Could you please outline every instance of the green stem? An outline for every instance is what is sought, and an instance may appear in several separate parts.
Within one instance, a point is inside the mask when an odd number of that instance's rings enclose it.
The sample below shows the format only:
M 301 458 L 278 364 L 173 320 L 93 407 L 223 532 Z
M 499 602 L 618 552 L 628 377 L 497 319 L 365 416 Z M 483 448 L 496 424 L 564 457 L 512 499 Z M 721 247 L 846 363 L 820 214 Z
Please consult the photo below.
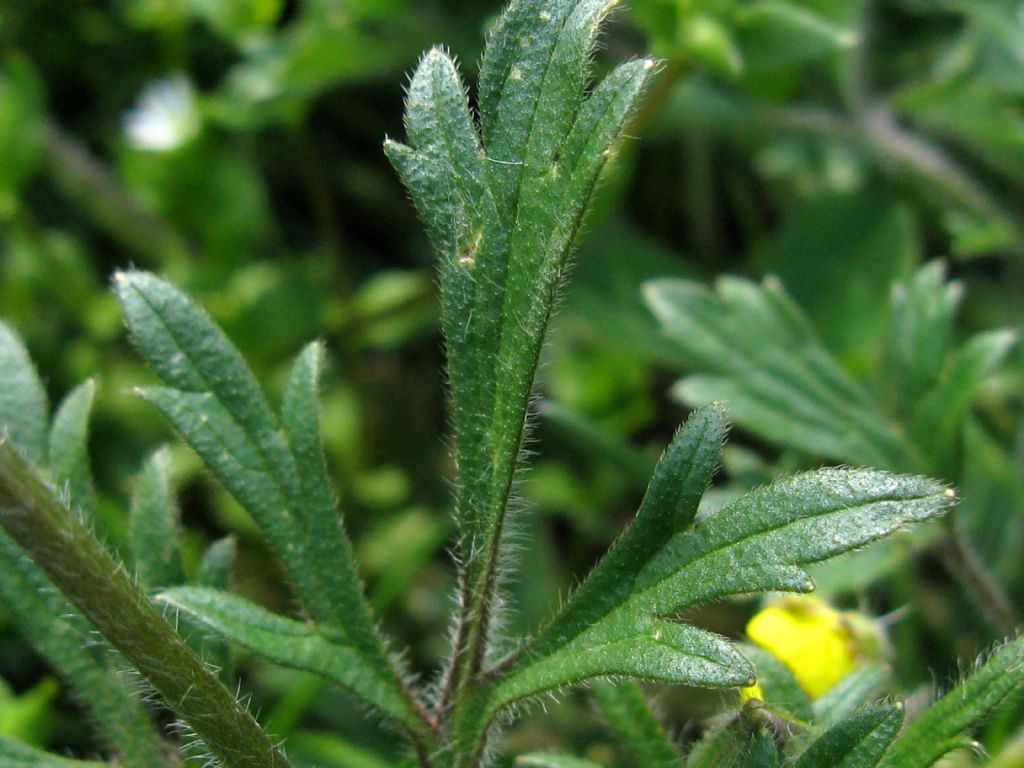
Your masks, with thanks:
M 183 237 L 165 222 L 145 210 L 136 198 L 123 188 L 103 163 L 89 152 L 86 147 L 51 120 L 45 124 L 43 132 L 45 148 L 46 168 L 57 187 L 101 229 L 136 257 L 141 263 L 152 264 L 155 258 L 164 267 L 188 254 L 189 246 Z
M 947 532 L 940 544 L 946 567 L 974 602 L 993 630 L 1001 636 L 1010 637 L 1016 633 L 1019 621 L 1010 598 L 989 571 L 967 538 L 956 528 L 954 515 L 947 517 Z
M 65 506 L 6 439 L 0 442 L 0 524 L 47 573 L 55 584 L 125 658 L 134 665 L 227 768 L 288 768 L 289 764 L 253 718 L 164 619 L 124 569 L 69 508 Z

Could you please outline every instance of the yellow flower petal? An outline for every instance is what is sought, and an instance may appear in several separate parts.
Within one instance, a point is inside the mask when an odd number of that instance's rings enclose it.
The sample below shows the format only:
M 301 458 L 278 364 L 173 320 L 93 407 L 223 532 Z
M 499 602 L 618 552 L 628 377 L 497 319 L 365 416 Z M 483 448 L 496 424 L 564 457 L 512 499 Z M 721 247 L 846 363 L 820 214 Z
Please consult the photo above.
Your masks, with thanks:
M 786 597 L 764 608 L 752 618 L 747 627 L 747 634 L 750 639 L 773 655 L 791 671 L 799 684 L 812 697 L 818 697 L 855 668 L 862 658 L 877 655 L 881 644 L 878 631 L 870 620 L 855 614 L 840 613 L 820 599 L 803 596 Z

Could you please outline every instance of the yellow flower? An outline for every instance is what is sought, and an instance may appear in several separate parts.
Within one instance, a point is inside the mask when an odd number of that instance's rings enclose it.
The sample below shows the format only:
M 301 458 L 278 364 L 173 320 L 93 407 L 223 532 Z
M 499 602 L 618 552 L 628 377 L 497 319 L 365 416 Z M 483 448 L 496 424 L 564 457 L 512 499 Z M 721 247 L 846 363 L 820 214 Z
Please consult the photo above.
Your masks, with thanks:
M 865 660 L 880 658 L 883 642 L 881 631 L 870 618 L 854 612 L 839 612 L 823 600 L 806 596 L 789 596 L 768 605 L 755 615 L 746 627 L 749 639 L 773 655 L 792 672 L 799 685 L 812 699 L 820 696 Z M 741 699 L 764 698 L 760 686 L 756 684 L 741 691 Z

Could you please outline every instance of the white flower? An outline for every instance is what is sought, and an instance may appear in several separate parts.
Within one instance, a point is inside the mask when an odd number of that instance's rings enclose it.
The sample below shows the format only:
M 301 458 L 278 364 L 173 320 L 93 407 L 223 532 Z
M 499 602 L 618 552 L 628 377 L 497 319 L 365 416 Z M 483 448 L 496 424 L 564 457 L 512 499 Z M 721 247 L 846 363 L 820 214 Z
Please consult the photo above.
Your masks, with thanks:
M 123 116 L 123 129 L 130 143 L 138 149 L 157 151 L 170 151 L 183 145 L 196 136 L 200 129 L 200 118 L 192 85 L 183 75 L 176 76 L 150 84 L 141 94 L 135 106 Z

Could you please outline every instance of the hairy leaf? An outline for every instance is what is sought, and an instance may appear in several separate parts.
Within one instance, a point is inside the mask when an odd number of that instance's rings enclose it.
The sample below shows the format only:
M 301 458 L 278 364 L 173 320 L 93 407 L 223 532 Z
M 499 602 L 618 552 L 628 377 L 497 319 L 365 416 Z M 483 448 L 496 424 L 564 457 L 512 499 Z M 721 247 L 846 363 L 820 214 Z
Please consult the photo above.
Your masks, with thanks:
M 88 425 L 97 387 L 93 380 L 87 380 L 71 391 L 60 405 L 54 415 L 49 437 L 50 466 L 57 484 L 68 489 L 72 506 L 91 520 L 95 518 L 96 508 L 96 497 L 88 453 Z
M 747 686 L 754 681 L 753 668 L 728 641 L 707 632 L 661 619 L 735 594 L 769 591 L 807 592 L 814 587 L 803 566 L 864 545 L 904 526 L 940 514 L 956 496 L 939 484 L 925 478 L 868 470 L 826 469 L 786 478 L 748 494 L 692 528 L 669 537 L 647 562 L 618 572 L 630 590 L 576 633 L 553 637 L 542 631 L 536 647 L 546 650 L 542 656 L 531 645 L 479 706 L 485 720 L 500 708 L 525 697 L 592 677 L 624 675 L 711 687 Z
M 972 674 L 934 704 L 906 729 L 895 742 L 885 758 L 884 765 L 888 768 L 926 768 L 934 764 L 945 754 L 965 744 L 963 733 L 984 718 L 1001 702 L 1024 684 L 1024 637 L 1018 637 L 996 649 Z
M 317 342 L 307 346 L 297 358 L 292 368 L 282 403 L 282 425 L 294 459 L 309 527 L 308 534 L 312 556 L 319 562 L 329 563 L 335 573 L 332 596 L 337 603 L 335 610 L 344 618 L 346 631 L 356 646 L 371 654 L 377 654 L 382 646 L 360 584 L 350 541 L 342 528 L 342 522 L 329 481 L 320 438 L 318 389 L 324 354 L 323 346 Z
M 282 665 L 319 674 L 353 692 L 400 721 L 410 721 L 409 702 L 384 681 L 343 638 L 325 628 L 275 615 L 244 599 L 218 590 L 199 587 L 181 587 L 163 591 L 157 599 L 207 626 L 232 641 Z
M 480 133 L 469 111 L 464 88 L 452 60 L 438 48 L 425 55 L 411 81 L 406 104 L 407 145 L 388 140 L 385 150 L 416 203 L 440 259 L 442 323 L 446 339 L 451 405 L 459 479 L 456 515 L 460 525 L 460 543 L 474 599 L 487 603 L 508 498 L 515 472 L 541 342 L 572 245 L 598 175 L 653 67 L 651 62 L 631 62 L 620 66 L 586 96 L 589 60 L 601 22 L 616 0 L 516 0 L 498 20 L 482 61 L 479 97 Z
M 154 453 L 145 463 L 139 475 L 131 498 L 129 532 L 135 572 L 147 588 L 169 587 L 185 581 L 179 542 L 179 514 L 170 483 L 169 470 L 170 455 L 165 447 Z
M 615 684 L 604 681 L 595 681 L 592 685 L 592 691 L 601 711 L 609 723 L 622 749 L 629 757 L 633 765 L 643 768 L 677 768 L 683 765 L 682 757 L 652 711 L 640 687 L 631 681 Z
M 666 332 L 704 374 L 686 377 L 675 386 L 675 396 L 692 405 L 720 399 L 738 423 L 764 438 L 811 453 L 859 465 L 871 465 L 903 469 L 916 468 L 913 450 L 890 428 L 871 396 L 842 370 L 817 339 L 808 322 L 775 280 L 767 280 L 761 285 L 737 278 L 719 278 L 715 292 L 695 282 L 674 280 L 650 282 L 646 287 L 647 300 Z
M 810 744 L 795 763 L 793 768 L 819 768 L 826 765 L 832 768 L 876 768 L 889 745 L 898 734 L 905 714 L 901 705 L 880 705 L 855 714 L 835 724 Z
M 0 434 L 6 433 L 13 444 L 38 468 L 47 465 L 47 439 L 48 405 L 45 391 L 27 351 L 19 336 L 7 325 L 0 320 L 0 371 L 4 372 L 0 379 Z
M 370 620 L 355 573 L 349 545 L 333 502 L 320 455 L 316 410 L 317 346 L 307 348 L 293 371 L 285 401 L 284 432 L 239 353 L 207 315 L 175 288 L 148 273 L 130 272 L 117 275 L 116 286 L 134 341 L 157 373 L 171 386 L 144 389 L 141 394 L 159 407 L 234 496 L 250 511 L 283 561 L 309 614 L 339 641 L 345 640 L 357 650 L 365 676 L 376 676 L 378 687 L 389 689 L 392 696 L 401 697 L 401 683 Z M 419 726 L 415 718 L 406 718 L 409 727 Z

